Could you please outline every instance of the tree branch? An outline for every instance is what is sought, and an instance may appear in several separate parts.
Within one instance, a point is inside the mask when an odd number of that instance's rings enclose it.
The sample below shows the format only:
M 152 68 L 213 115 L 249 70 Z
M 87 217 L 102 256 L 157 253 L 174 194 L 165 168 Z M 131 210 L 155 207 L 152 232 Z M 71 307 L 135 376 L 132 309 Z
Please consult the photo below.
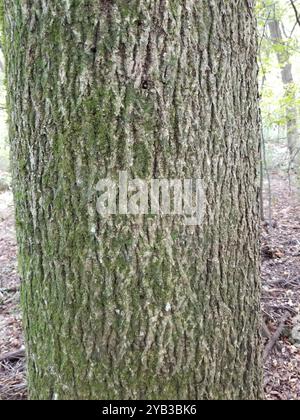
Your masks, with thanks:
M 0 355 L 0 363 L 6 361 L 11 361 L 9 362 L 17 361 L 25 357 L 25 350 L 22 349 L 15 352 L 8 353 L 3 355 Z
M 285 312 L 281 319 L 280 324 L 278 328 L 273 336 L 270 340 L 266 347 L 265 347 L 263 359 L 266 361 L 270 353 L 273 349 L 277 342 L 280 338 L 285 327 L 286 321 L 287 321 L 289 317 L 289 313 L 287 312 Z
M 300 27 L 300 15 L 294 2 L 294 0 L 290 0 L 290 2 L 294 10 L 297 22 L 299 25 Z

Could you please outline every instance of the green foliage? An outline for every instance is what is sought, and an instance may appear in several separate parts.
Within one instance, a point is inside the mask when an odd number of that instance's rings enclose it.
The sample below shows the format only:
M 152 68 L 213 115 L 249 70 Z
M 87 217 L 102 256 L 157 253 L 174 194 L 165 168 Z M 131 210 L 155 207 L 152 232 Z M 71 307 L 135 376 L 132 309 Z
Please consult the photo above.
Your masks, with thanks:
M 300 47 L 299 43 L 300 27 L 296 24 L 294 12 L 291 7 L 290 3 L 283 0 L 258 0 L 256 4 L 256 9 L 259 32 L 259 58 L 260 72 L 261 106 L 264 131 L 268 133 L 275 133 L 279 132 L 284 133 L 283 137 L 287 135 L 287 131 L 285 128 L 291 119 L 299 120 L 300 108 L 300 80 L 299 76 L 300 54 Z M 274 39 L 271 32 L 270 27 L 271 22 L 277 22 L 279 25 L 278 37 Z M 290 68 L 292 73 L 293 78 L 292 82 L 284 81 L 284 76 L 289 73 Z M 282 145 L 287 145 L 287 139 L 282 138 Z M 275 139 L 271 138 L 271 142 L 276 143 Z
M 3 28 L 4 14 L 4 1 L 2 0 L 0 0 L 0 29 L 1 33 L 3 32 Z

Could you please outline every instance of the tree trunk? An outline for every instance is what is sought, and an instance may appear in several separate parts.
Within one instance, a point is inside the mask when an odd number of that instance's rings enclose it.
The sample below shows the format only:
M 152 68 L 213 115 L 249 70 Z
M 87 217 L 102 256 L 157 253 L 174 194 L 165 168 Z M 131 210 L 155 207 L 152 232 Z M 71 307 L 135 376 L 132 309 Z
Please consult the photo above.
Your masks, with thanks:
M 291 105 L 287 105 L 286 110 L 286 121 L 287 143 L 289 151 L 291 164 L 297 167 L 300 162 L 299 146 L 300 148 L 297 118 L 297 109 L 294 104 L 296 101 L 296 93 L 294 87 L 294 81 L 292 71 L 292 66 L 290 62 L 290 55 L 288 49 L 286 49 L 282 52 L 277 52 L 277 56 L 278 62 L 281 68 L 281 75 L 282 81 L 285 91 L 285 96 L 288 98 Z M 273 20 L 269 22 L 269 28 L 272 41 L 276 44 L 284 45 L 284 42 L 279 20 Z
M 30 395 L 32 399 L 254 399 L 261 397 L 260 290 L 258 271 L 258 151 L 259 131 L 255 21 L 248 1 L 157 0 L 45 1 L 5 0 L 5 30 L 14 190 L 25 331 L 27 345 Z M 128 171 L 131 178 L 202 179 L 205 187 L 205 214 L 201 226 L 184 226 L 177 216 L 100 216 L 97 212 L 97 182 L 103 178 L 117 179 L 120 171 Z

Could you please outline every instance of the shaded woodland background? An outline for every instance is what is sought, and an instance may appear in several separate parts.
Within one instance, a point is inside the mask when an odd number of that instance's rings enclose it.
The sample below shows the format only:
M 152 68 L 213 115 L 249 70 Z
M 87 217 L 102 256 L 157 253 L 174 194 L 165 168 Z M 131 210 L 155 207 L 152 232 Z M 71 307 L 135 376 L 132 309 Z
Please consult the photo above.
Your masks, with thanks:
M 259 28 L 259 56 L 262 123 L 261 155 L 262 215 L 261 241 L 263 290 L 262 299 L 263 334 L 265 342 L 265 384 L 266 398 L 273 400 L 300 400 L 300 111 L 300 1 L 282 0 L 259 0 L 257 4 L 257 16 Z M 0 400 L 15 399 L 26 399 L 26 384 L 24 352 L 19 304 L 19 279 L 17 274 L 16 249 L 13 216 L 13 204 L 11 188 L 9 151 L 5 104 L 4 61 L 1 53 L 0 62 Z

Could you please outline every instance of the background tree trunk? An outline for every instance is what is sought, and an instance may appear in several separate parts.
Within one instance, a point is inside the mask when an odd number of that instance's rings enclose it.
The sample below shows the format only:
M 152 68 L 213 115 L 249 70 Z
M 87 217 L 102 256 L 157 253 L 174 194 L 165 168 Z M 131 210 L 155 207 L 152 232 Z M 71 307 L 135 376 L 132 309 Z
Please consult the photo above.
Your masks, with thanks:
M 289 98 L 291 105 L 287 106 L 286 111 L 286 122 L 287 144 L 290 156 L 291 165 L 296 167 L 298 171 L 298 167 L 300 162 L 299 146 L 300 148 L 299 139 L 297 109 L 294 104 L 296 101 L 296 92 L 294 88 L 294 81 L 292 71 L 292 66 L 288 49 L 285 49 L 283 52 L 278 51 L 277 56 L 278 62 L 281 68 L 281 75 L 286 97 Z M 276 44 L 283 46 L 285 43 L 280 25 L 280 21 L 276 20 L 271 20 L 269 23 L 269 28 L 272 41 Z
M 257 171 L 259 132 L 256 51 L 256 25 L 248 1 L 150 0 L 30 1 L 4 0 L 6 49 L 14 187 L 20 270 L 23 282 L 22 297 L 28 356 L 30 394 L 32 399 L 252 399 L 261 397 L 260 318 L 258 264 L 258 176 Z M 101 218 L 96 211 L 96 184 L 102 178 L 116 178 L 119 170 L 128 170 L 133 178 L 204 178 L 207 205 L 203 224 L 199 227 L 185 227 L 174 217 L 138 218 L 116 215 L 109 219 Z

